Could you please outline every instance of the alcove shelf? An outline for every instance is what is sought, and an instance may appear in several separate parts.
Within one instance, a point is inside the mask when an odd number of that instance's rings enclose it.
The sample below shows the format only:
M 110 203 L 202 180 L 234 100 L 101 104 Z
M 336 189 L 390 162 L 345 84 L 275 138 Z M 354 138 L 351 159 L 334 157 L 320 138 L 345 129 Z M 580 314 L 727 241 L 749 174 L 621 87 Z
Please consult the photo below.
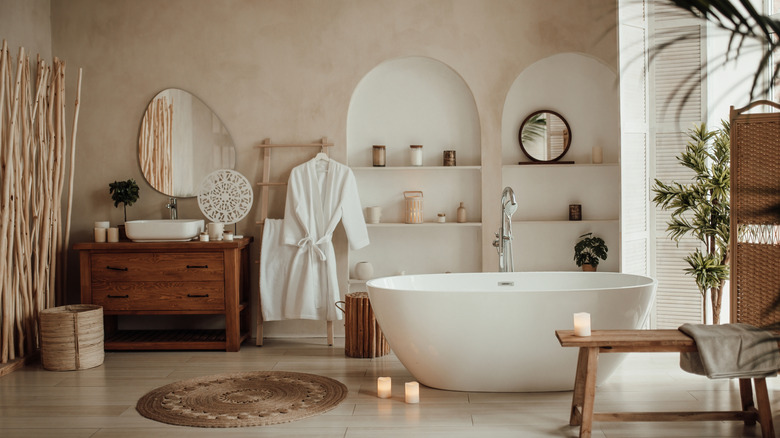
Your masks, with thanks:
M 371 245 L 348 253 L 350 277 L 355 279 L 354 266 L 359 260 L 372 263 L 375 277 L 394 275 L 403 271 L 410 274 L 445 272 L 477 272 L 482 270 L 482 166 L 480 120 L 473 94 L 461 75 L 440 61 L 425 57 L 410 56 L 385 61 L 366 74 L 354 91 L 350 104 L 347 123 L 347 161 L 353 171 L 357 183 L 362 207 L 381 207 L 381 223 L 367 225 Z M 404 192 L 422 192 L 423 224 L 405 224 L 406 203 Z M 385 167 L 373 167 L 373 145 L 385 145 Z M 410 145 L 422 145 L 422 166 L 410 166 Z M 443 152 L 456 151 L 456 166 L 443 166 Z M 456 223 L 457 209 L 462 202 L 466 210 L 466 223 Z M 349 281 L 352 289 L 365 288 L 364 282 Z M 439 213 L 445 213 L 447 221 L 443 224 L 436 221 Z
M 527 225 L 542 224 L 569 224 L 573 225 L 580 224 L 613 224 L 617 226 L 619 219 L 615 218 L 613 219 L 593 219 L 574 221 L 565 219 L 555 220 L 513 220 L 512 223 L 515 224 L 523 224 Z
M 602 163 L 598 164 L 588 163 L 571 163 L 561 164 L 539 163 L 533 163 L 529 162 L 522 165 L 516 164 L 506 164 L 502 166 L 504 171 L 521 170 L 528 169 L 529 166 L 536 167 L 563 168 L 600 168 L 619 167 L 619 163 Z
M 453 222 L 447 222 L 443 223 L 435 222 L 427 222 L 416 224 L 412 224 L 396 222 L 388 222 L 384 223 L 370 223 L 366 225 L 370 228 L 399 228 L 442 227 L 482 227 L 482 222 L 467 222 L 463 223 Z
M 604 239 L 609 249 L 608 258 L 598 266 L 601 271 L 619 271 L 620 249 L 619 231 L 620 169 L 619 163 L 590 164 L 592 163 L 550 165 L 540 164 L 530 165 L 502 165 L 502 183 L 513 188 L 520 207 L 513 217 L 515 266 L 519 270 L 579 270 L 573 260 L 573 248 L 580 236 L 590 232 Z M 569 204 L 581 204 L 583 221 L 568 221 Z
M 390 171 L 436 171 L 438 170 L 451 172 L 456 171 L 462 171 L 481 170 L 481 166 L 396 166 L 374 167 L 358 166 L 360 167 L 351 167 L 352 170 L 360 172 L 369 171 L 387 172 Z

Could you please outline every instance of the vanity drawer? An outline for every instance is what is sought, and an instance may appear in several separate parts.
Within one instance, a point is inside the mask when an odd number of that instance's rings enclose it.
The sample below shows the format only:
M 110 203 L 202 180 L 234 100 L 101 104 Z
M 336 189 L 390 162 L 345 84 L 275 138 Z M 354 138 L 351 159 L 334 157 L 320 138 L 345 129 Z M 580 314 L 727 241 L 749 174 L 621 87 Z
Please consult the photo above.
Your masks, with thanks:
M 91 258 L 91 275 L 93 281 L 224 281 L 224 265 L 222 252 L 203 253 L 193 252 L 191 253 L 92 253 Z
M 192 282 L 163 281 L 151 282 L 144 281 L 136 282 L 92 281 L 92 303 L 103 306 L 104 311 L 139 311 L 162 310 L 190 310 L 194 311 L 213 310 L 224 310 L 225 306 L 224 286 L 222 281 Z

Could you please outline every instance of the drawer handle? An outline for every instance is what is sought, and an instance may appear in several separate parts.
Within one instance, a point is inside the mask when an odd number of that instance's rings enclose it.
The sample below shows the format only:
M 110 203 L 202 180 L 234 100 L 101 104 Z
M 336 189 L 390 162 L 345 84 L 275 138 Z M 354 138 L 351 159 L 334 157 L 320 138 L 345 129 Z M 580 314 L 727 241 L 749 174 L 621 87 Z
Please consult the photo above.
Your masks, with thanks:
M 187 265 L 186 267 L 189 269 L 207 269 L 208 267 L 208 265 Z
M 117 267 L 107 266 L 106 268 L 110 270 L 124 271 L 128 271 L 128 268 L 126 267 Z
M 209 296 L 209 294 L 187 294 L 187 297 L 200 298 L 210 297 Z
M 129 295 L 110 295 L 109 293 L 108 298 L 129 298 Z

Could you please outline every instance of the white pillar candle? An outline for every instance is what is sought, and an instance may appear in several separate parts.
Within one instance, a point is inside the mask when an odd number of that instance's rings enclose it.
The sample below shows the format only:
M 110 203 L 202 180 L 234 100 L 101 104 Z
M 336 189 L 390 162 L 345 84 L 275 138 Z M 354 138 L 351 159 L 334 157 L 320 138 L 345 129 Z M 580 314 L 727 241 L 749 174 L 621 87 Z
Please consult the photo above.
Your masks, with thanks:
M 595 164 L 601 164 L 603 161 L 603 152 L 602 147 L 597 146 L 593 146 L 595 147 L 592 147 L 592 163 Z
M 419 403 L 419 382 L 405 382 L 405 402 L 409 404 L 414 404 Z
M 573 317 L 574 327 L 574 335 L 582 337 L 591 336 L 591 321 L 589 313 L 581 312 L 583 313 L 574 313 Z
M 110 227 L 105 229 L 106 233 L 107 241 L 113 243 L 119 242 L 119 232 L 117 227 Z
M 100 227 L 98 228 L 94 228 L 94 241 L 100 243 L 106 242 L 107 232 L 107 228 L 104 228 Z
M 110 222 L 108 221 L 96 221 L 94 224 L 94 228 L 109 228 L 110 226 Z
M 379 377 L 377 380 L 377 396 L 380 398 L 390 398 L 392 394 L 392 384 L 391 377 Z

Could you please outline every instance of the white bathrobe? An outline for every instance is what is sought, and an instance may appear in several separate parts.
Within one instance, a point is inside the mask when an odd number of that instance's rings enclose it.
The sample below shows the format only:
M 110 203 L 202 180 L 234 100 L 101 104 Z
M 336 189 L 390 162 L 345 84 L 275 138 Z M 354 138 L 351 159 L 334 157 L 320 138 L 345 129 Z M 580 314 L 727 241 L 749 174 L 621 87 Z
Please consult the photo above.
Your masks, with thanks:
M 354 176 L 349 167 L 329 159 L 322 153 L 315 158 L 294 168 L 291 172 L 288 185 L 283 228 L 283 244 L 298 246 L 290 265 L 288 282 L 283 301 L 283 315 L 285 319 L 301 319 L 334 320 L 343 318 L 341 314 L 334 305 L 340 298 L 338 285 L 336 260 L 332 242 L 332 235 L 339 221 L 343 221 L 350 247 L 355 250 L 370 244 Z

